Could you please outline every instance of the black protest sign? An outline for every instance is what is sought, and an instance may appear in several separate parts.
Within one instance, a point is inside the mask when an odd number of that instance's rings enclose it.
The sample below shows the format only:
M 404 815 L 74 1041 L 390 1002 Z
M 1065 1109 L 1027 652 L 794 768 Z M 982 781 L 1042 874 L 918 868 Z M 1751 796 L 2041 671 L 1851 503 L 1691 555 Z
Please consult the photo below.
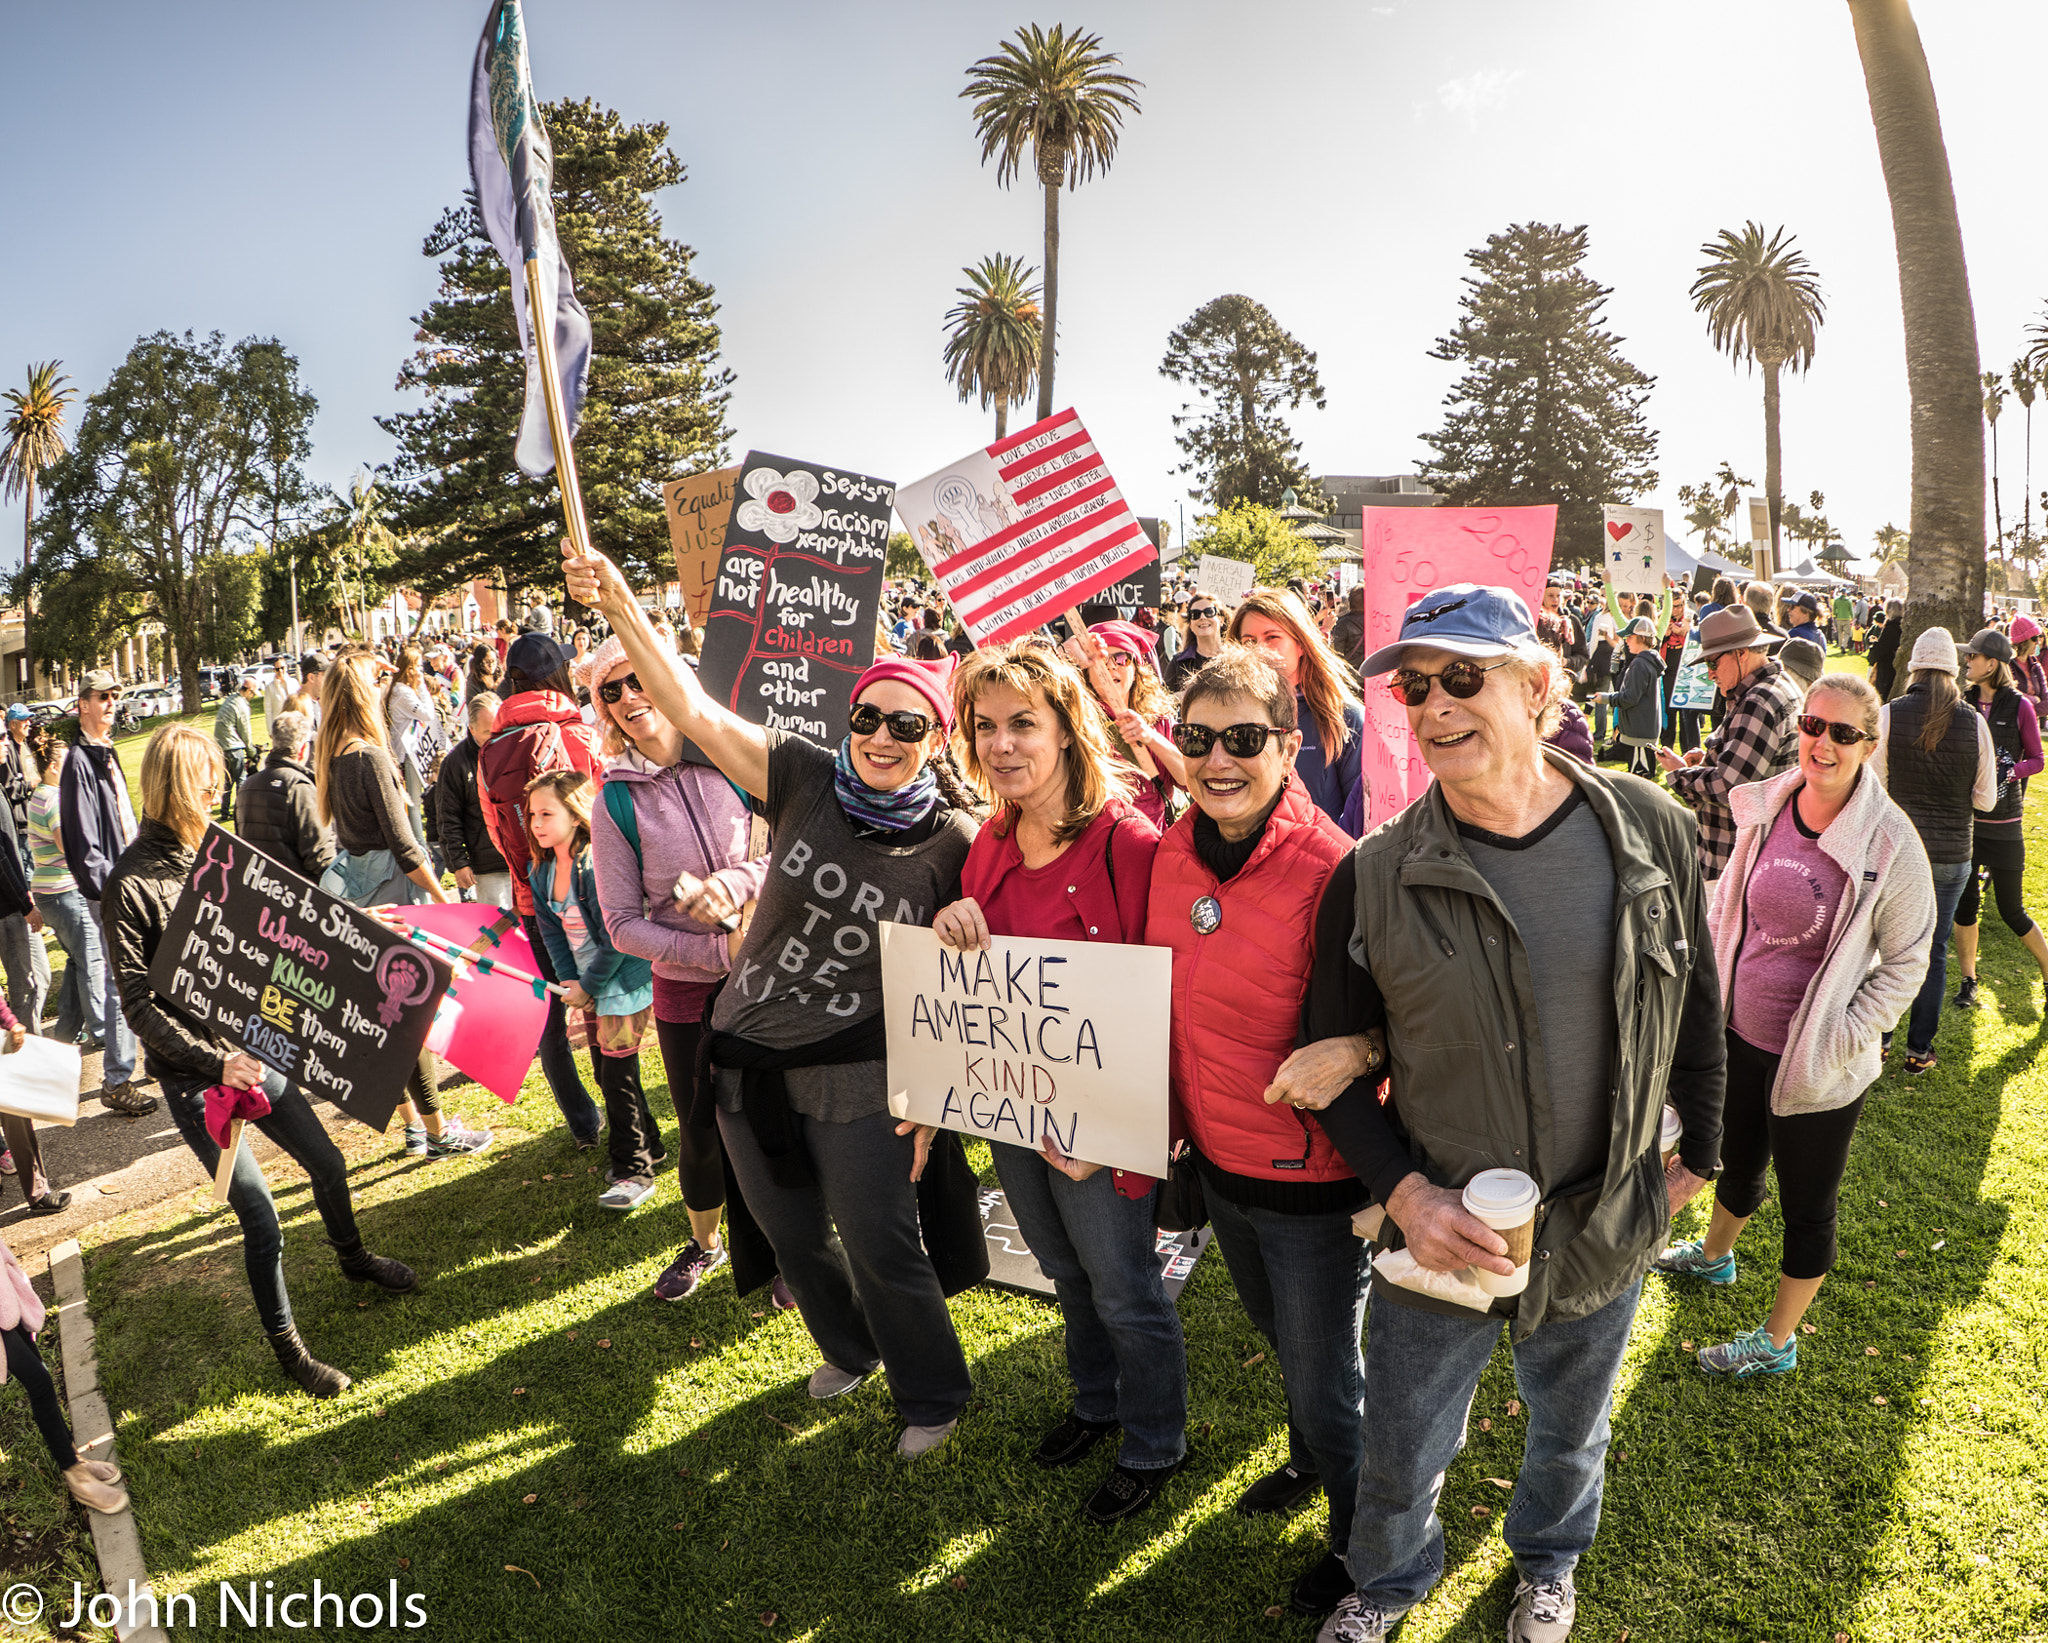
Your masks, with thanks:
M 1161 563 L 1155 558 L 1135 568 L 1125 578 L 1102 589 L 1093 596 L 1093 600 L 1116 606 L 1127 618 L 1138 606 L 1157 607 L 1161 594 Z
M 844 731 L 853 684 L 873 660 L 894 483 L 752 451 L 742 466 L 705 632 L 699 679 L 710 696 L 752 723 L 795 732 L 824 745 L 835 745 Z
M 373 1130 L 385 1130 L 428 1036 L 451 971 L 362 912 L 318 888 L 218 826 L 211 826 L 152 963 L 149 985 L 182 1014 L 275 1070 L 310 1096 L 322 1097 Z

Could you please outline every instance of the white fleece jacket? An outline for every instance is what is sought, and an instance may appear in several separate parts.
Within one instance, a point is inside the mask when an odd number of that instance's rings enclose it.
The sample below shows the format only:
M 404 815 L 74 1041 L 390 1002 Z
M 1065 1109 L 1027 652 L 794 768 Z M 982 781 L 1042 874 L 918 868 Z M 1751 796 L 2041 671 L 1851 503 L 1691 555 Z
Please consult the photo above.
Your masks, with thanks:
M 1823 959 L 1791 1024 L 1771 1099 L 1771 1109 L 1778 1117 L 1824 1111 L 1850 1104 L 1875 1081 L 1882 1067 L 1880 1040 L 1910 1005 L 1925 978 L 1936 912 L 1931 870 L 1916 828 L 1867 769 L 1841 812 L 1819 837 L 1820 848 L 1843 868 L 1848 880 Z M 1745 931 L 1744 890 L 1760 849 L 1779 814 L 1806 778 L 1797 767 L 1768 780 L 1735 788 L 1729 798 L 1738 832 L 1729 865 L 1714 886 L 1708 917 L 1723 1000 L 1733 1000 L 1736 963 Z

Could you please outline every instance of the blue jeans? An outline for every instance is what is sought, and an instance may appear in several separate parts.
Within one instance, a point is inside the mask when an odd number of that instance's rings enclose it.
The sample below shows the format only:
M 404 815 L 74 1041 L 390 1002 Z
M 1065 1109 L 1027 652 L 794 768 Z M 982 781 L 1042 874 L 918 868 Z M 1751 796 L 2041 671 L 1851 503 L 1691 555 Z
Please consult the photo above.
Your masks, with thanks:
M 1078 1183 L 1028 1148 L 997 1142 L 991 1144 L 995 1168 L 1013 1215 L 1041 1269 L 1055 1284 L 1065 1328 L 1066 1358 L 1075 1387 L 1074 1413 L 1083 1421 L 1120 1423 L 1123 1433 L 1119 1462 L 1136 1471 L 1175 1466 L 1185 1453 L 1187 1371 L 1181 1322 L 1165 1290 L 1157 1249 L 1156 1188 L 1137 1201 L 1119 1196 L 1107 1167 Z
M 268 1069 L 262 1086 L 273 1107 L 269 1115 L 251 1122 L 309 1175 L 314 1202 L 330 1241 L 344 1253 L 360 1248 L 360 1238 L 354 1222 L 345 1160 L 303 1094 Z M 245 1265 L 260 1320 L 266 1333 L 277 1334 L 291 1327 L 292 1317 L 283 1274 L 281 1229 L 270 1190 L 250 1148 L 241 1148 L 231 1177 L 228 1201 L 243 1231 Z M 210 1180 L 218 1168 L 221 1150 L 206 1129 L 204 1093 L 213 1080 L 167 1074 L 160 1081 L 172 1119 Z
M 1295 1215 L 1233 1205 L 1212 1187 L 1206 1198 L 1217 1240 L 1248 1318 L 1274 1349 L 1284 1375 L 1289 1417 L 1289 1463 L 1299 1471 L 1320 1474 L 1328 1502 L 1331 1548 L 1341 1550 L 1351 1538 L 1354 1501 L 1364 1448 L 1363 1421 L 1365 1370 L 1359 1347 L 1370 1277 L 1369 1247 L 1353 1232 L 1349 1213 Z
M 66 891 L 34 893 L 35 904 L 67 957 L 66 974 L 59 1001 L 55 1036 L 59 1041 L 76 1042 L 82 1029 L 96 1038 L 105 1040 L 105 968 L 97 927 L 88 902 L 75 887 Z
M 0 919 L 0 966 L 5 969 L 7 1002 L 19 1023 L 29 1032 L 41 1035 L 44 1006 L 52 980 L 47 954 L 40 935 L 28 929 L 26 914 L 13 914 Z
M 574 1140 L 581 1145 L 596 1141 L 604 1120 L 582 1082 L 576 1058 L 567 1036 L 566 1008 L 559 994 L 548 993 L 548 1015 L 539 1041 L 538 1057 L 552 1093 Z M 521 922 L 544 981 L 560 981 L 536 920 L 532 915 L 522 915 Z
M 1924 1057 L 1932 1051 L 1943 1005 L 1947 967 L 1947 949 L 1957 908 L 1971 874 L 1971 862 L 1931 864 L 1937 907 L 1937 913 L 1926 976 L 1908 1014 L 1907 1052 Z
M 137 1039 L 126 1021 L 119 994 L 116 973 L 106 957 L 110 950 L 105 924 L 103 904 L 97 900 L 87 900 L 102 954 L 103 990 L 103 1086 L 112 1087 L 128 1083 L 133 1079 L 137 1057 Z
M 1366 1399 L 1374 1440 L 1360 1474 L 1348 1564 L 1361 1598 L 1396 1616 L 1420 1602 L 1443 1573 L 1445 1535 L 1435 1510 L 1447 1468 L 1464 1446 L 1472 1399 L 1504 1325 L 1500 1317 L 1441 1315 L 1375 1296 L 1370 1307 Z M 1517 1386 L 1528 1413 L 1525 1455 L 1502 1529 L 1522 1580 L 1539 1583 L 1565 1578 L 1595 1539 L 1600 1515 L 1613 1388 L 1640 1295 L 1640 1280 L 1623 1295 L 1586 1319 L 1547 1322 L 1512 1349 Z

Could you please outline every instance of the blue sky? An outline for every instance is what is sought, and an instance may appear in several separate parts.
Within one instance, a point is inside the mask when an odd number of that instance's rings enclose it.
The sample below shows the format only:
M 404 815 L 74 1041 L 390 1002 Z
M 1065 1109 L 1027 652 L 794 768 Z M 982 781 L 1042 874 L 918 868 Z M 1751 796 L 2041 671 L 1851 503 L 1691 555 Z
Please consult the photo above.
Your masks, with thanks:
M 1040 258 L 1036 190 L 1001 190 L 980 163 L 962 87 L 965 67 L 1023 20 L 1091 27 L 1147 87 L 1114 169 L 1064 201 L 1059 399 L 1081 409 L 1138 511 L 1174 516 L 1186 500 L 1169 422 L 1180 392 L 1156 372 L 1169 330 L 1209 298 L 1237 290 L 1261 300 L 1318 355 L 1329 406 L 1295 421 L 1316 472 L 1398 472 L 1413 466 L 1452 374 L 1426 350 L 1454 321 L 1466 251 L 1517 219 L 1590 225 L 1590 272 L 1616 290 L 1608 313 L 1632 360 L 1654 376 L 1663 504 L 1725 457 L 1761 480 L 1760 385 L 1713 354 L 1685 295 L 1706 238 L 1749 217 L 1790 228 L 1821 274 L 1830 306 L 1814 372 L 1785 392 L 1786 492 L 1821 489 L 1854 550 L 1909 510 L 1907 408 L 1892 232 L 1847 11 L 1841 0 L 1733 0 L 1711 7 L 1604 0 L 1435 0 L 1110 3 L 1042 10 L 980 2 L 710 5 L 696 0 L 526 0 L 539 93 L 592 97 L 637 120 L 664 120 L 691 177 L 659 203 L 719 295 L 738 453 L 750 445 L 911 481 L 991 434 L 990 420 L 957 402 L 941 375 L 942 320 L 964 265 L 999 249 Z M 16 159 L 0 186 L 10 251 L 0 289 L 0 382 L 51 356 L 89 393 L 140 334 L 162 327 L 279 336 L 321 403 L 313 470 L 332 484 L 391 449 L 371 418 L 406 404 L 393 383 L 434 278 L 421 238 L 463 186 L 466 78 L 486 4 L 445 0 L 32 7 L 9 0 L 0 140 Z M 2031 186 L 2039 144 L 2033 76 L 2048 53 L 2048 8 L 1999 0 L 1958 6 L 1918 7 L 1945 120 L 1986 366 L 2008 365 L 2048 298 L 2048 221 Z M 2001 424 L 2010 505 L 2020 496 L 2021 414 L 2014 404 Z M 0 564 L 17 563 L 18 527 L 0 526 Z

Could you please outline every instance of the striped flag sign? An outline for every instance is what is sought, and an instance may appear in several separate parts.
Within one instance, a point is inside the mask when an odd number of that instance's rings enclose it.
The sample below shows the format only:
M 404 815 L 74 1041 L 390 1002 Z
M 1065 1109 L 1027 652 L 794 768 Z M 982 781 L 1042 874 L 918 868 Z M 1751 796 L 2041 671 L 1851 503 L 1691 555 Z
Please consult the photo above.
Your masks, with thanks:
M 1052 616 L 1127 578 L 1157 555 L 1077 414 L 1069 408 L 897 490 L 896 510 L 943 591 L 978 645 L 996 642 L 1039 627 Z

